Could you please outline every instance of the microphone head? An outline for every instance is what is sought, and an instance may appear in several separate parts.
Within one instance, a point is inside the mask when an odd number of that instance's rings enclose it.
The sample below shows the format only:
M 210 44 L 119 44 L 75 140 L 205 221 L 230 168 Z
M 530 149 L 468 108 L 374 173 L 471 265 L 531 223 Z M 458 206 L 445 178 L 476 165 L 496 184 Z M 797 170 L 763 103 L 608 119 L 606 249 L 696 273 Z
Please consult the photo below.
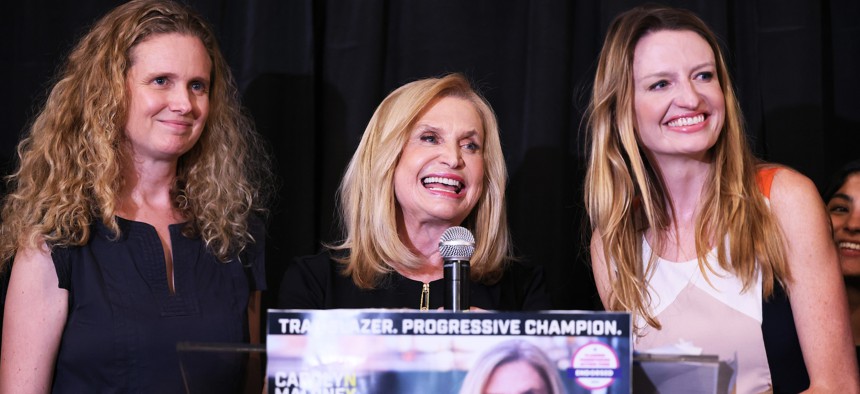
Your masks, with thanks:
M 444 260 L 469 260 L 474 253 L 475 243 L 474 236 L 468 229 L 458 226 L 446 229 L 440 239 L 439 248 L 440 254 Z

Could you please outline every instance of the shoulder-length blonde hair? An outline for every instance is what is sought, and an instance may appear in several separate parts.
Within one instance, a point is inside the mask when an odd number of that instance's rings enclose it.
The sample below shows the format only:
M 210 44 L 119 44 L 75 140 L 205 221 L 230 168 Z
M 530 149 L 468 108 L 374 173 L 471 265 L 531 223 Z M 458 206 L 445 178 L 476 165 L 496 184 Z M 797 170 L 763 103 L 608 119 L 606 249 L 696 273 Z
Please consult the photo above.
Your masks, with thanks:
M 459 394 L 479 394 L 483 393 L 493 374 L 500 366 L 514 362 L 521 361 L 526 363 L 535 370 L 542 379 L 549 394 L 564 394 L 566 390 L 559 375 L 559 370 L 541 349 L 532 343 L 521 340 L 511 340 L 495 346 L 480 356 L 474 365 L 470 368 L 461 386 Z
M 715 181 L 706 185 L 703 191 L 702 208 L 696 220 L 696 251 L 701 272 L 712 269 L 705 259 L 713 241 L 720 267 L 734 273 L 743 281 L 745 292 L 755 283 L 757 273 L 761 271 L 765 298 L 772 293 L 774 278 L 786 285 L 790 280 L 781 231 L 756 183 L 757 164 L 746 139 L 741 111 L 717 38 L 704 22 L 690 11 L 660 6 L 641 6 L 619 15 L 610 25 L 599 59 L 588 116 L 590 148 L 585 184 L 585 201 L 592 228 L 601 237 L 607 270 L 616 274 L 612 283 L 610 310 L 628 310 L 643 317 L 652 326 L 661 327 L 650 312 L 646 285 L 655 257 L 644 263 L 641 249 L 643 231 L 650 227 L 659 232 L 669 225 L 672 207 L 657 171 L 643 155 L 637 142 L 633 100 L 633 58 L 636 45 L 643 36 L 661 30 L 682 30 L 695 32 L 707 42 L 715 54 L 717 76 L 725 99 L 725 124 L 712 151 L 711 172 Z M 657 236 L 655 250 L 662 250 L 663 237 Z
M 346 265 L 344 273 L 352 278 L 355 284 L 362 288 L 373 288 L 382 275 L 396 268 L 411 270 L 420 266 L 420 260 L 399 238 L 396 216 L 397 206 L 393 183 L 394 171 L 412 128 L 427 107 L 440 97 L 460 97 L 472 103 L 480 116 L 484 131 L 483 152 L 484 168 L 483 191 L 476 205 L 462 225 L 472 230 L 476 239 L 476 248 L 471 260 L 471 279 L 490 283 L 499 279 L 504 264 L 511 256 L 504 198 L 507 176 L 496 117 L 488 102 L 471 87 L 469 82 L 461 74 L 451 74 L 443 77 L 423 79 L 406 84 L 389 94 L 376 109 L 348 166 L 338 192 L 340 214 L 345 240 L 329 248 L 349 252 L 342 260 Z
M 128 158 L 124 129 L 129 105 L 126 78 L 131 65 L 130 53 L 136 45 L 155 35 L 176 33 L 200 38 L 212 61 L 209 115 L 201 137 L 192 149 L 179 158 L 175 183 L 172 192 L 176 208 L 190 221 L 183 231 L 188 236 L 199 235 L 218 258 L 225 262 L 253 239 L 248 230 L 249 215 L 262 209 L 264 197 L 259 182 L 268 177 L 267 157 L 248 118 L 241 112 L 237 89 L 212 31 L 201 17 L 188 7 L 169 0 L 134 0 L 115 8 L 99 20 L 72 50 L 43 107 L 18 147 L 19 167 L 8 179 L 10 193 L 4 198 L 0 231 L 0 267 L 4 267 L 19 247 L 37 247 L 42 241 L 52 246 L 84 245 L 89 241 L 91 222 L 101 220 L 118 235 L 120 230 L 115 217 L 118 195 L 123 185 L 122 170 Z

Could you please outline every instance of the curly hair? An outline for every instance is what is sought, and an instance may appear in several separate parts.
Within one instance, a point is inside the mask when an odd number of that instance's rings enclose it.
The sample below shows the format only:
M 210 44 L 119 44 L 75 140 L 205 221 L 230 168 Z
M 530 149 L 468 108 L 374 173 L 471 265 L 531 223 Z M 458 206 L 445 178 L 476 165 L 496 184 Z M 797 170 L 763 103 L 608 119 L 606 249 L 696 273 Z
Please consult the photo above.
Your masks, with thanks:
M 772 293 L 775 279 L 786 287 L 791 278 L 786 259 L 782 233 L 756 183 L 756 175 L 760 164 L 753 155 L 746 138 L 740 106 L 733 89 L 727 65 L 716 37 L 703 21 L 690 11 L 668 7 L 649 5 L 634 8 L 618 16 L 610 25 L 599 59 L 588 116 L 588 128 L 590 147 L 585 184 L 585 202 L 592 228 L 602 241 L 607 272 L 615 272 L 609 309 L 630 311 L 642 317 L 652 326 L 659 328 L 660 324 L 650 313 L 646 279 L 653 268 L 654 256 L 644 264 L 641 248 L 641 236 L 646 229 L 664 230 L 669 225 L 672 207 L 657 171 L 642 152 L 637 141 L 633 100 L 633 56 L 638 41 L 649 33 L 666 30 L 695 32 L 707 42 L 715 56 L 716 72 L 725 101 L 725 124 L 712 150 L 711 174 L 716 181 L 707 183 L 703 192 L 702 209 L 696 220 L 695 242 L 700 271 L 711 269 L 705 259 L 713 240 L 720 267 L 735 274 L 742 280 L 745 290 L 751 288 L 760 270 L 762 276 L 764 297 Z M 662 248 L 662 237 L 656 237 L 656 251 Z
M 3 202 L 0 230 L 0 270 L 6 266 L 19 248 L 32 248 L 44 243 L 51 246 L 84 245 L 89 241 L 91 222 L 101 221 L 118 236 L 120 231 L 116 218 L 118 195 L 124 185 L 121 173 L 129 157 L 124 129 L 129 105 L 126 77 L 131 66 L 130 53 L 136 45 L 155 35 L 175 33 L 199 38 L 211 59 L 210 112 L 202 134 L 195 146 L 178 159 L 176 178 L 171 193 L 176 209 L 189 220 L 182 233 L 187 236 L 200 236 L 211 251 L 223 262 L 254 240 L 249 231 L 249 219 L 254 212 L 264 213 L 268 195 L 265 181 L 270 180 L 269 157 L 250 120 L 241 110 L 238 91 L 227 63 L 220 51 L 214 34 L 202 17 L 185 5 L 169 0 L 134 0 L 115 8 L 95 23 L 73 48 L 60 71 L 44 105 L 18 146 L 18 168 L 7 179 L 9 192 Z
M 348 166 L 338 192 L 340 215 L 345 236 L 345 241 L 328 247 L 334 250 L 348 251 L 349 256 L 341 260 L 346 263 L 345 272 L 359 288 L 373 288 L 382 275 L 396 268 L 409 270 L 417 267 L 422 263 L 400 240 L 396 218 L 397 205 L 393 183 L 394 172 L 405 144 L 413 126 L 425 109 L 441 97 L 458 97 L 471 102 L 481 118 L 484 130 L 483 152 L 484 168 L 483 191 L 477 203 L 462 225 L 472 230 L 476 238 L 476 248 L 471 260 L 471 279 L 491 284 L 500 278 L 504 264 L 512 259 L 511 246 L 504 201 L 507 173 L 501 146 L 495 113 L 485 99 L 472 89 L 467 79 L 459 74 L 450 74 L 440 78 L 428 78 L 406 84 L 389 94 L 375 111 Z

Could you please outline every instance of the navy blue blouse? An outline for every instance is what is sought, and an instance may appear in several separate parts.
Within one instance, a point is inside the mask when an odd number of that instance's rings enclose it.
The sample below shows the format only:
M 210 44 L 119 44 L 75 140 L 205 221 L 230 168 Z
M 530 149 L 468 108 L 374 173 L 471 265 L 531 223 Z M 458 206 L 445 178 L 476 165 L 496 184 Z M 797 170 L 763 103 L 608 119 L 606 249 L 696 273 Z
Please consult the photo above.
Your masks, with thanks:
M 223 264 L 207 250 L 201 239 L 184 237 L 181 233 L 183 223 L 169 226 L 173 252 L 175 293 L 169 292 L 162 244 L 154 227 L 148 224 L 117 218 L 121 229 L 121 238 L 111 241 L 113 233 L 101 223 L 93 224 L 90 242 L 82 247 L 54 248 L 52 255 L 61 287 L 69 291 L 68 316 L 58 354 L 53 389 L 55 393 L 113 392 L 120 393 L 185 393 L 177 347 L 178 342 L 209 343 L 235 343 L 248 342 L 247 307 L 251 290 L 265 290 L 263 226 L 255 226 L 253 233 L 257 242 L 248 246 L 239 258 Z M 243 382 L 244 366 L 241 361 L 182 354 L 184 372 L 195 377 L 194 384 L 204 392 L 238 392 L 237 386 Z M 200 381 L 197 371 L 205 371 L 206 381 Z

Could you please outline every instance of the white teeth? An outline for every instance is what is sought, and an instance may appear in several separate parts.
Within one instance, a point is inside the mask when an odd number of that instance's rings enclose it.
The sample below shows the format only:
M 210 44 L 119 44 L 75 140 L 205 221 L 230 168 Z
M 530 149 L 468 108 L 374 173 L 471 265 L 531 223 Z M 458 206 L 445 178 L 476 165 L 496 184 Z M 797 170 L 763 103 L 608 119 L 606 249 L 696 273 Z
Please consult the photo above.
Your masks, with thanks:
M 440 177 L 428 177 L 423 179 L 423 184 L 432 183 L 438 183 L 443 184 L 454 187 L 462 187 L 462 185 L 459 181 L 452 179 Z
M 668 123 L 669 126 L 674 127 L 680 127 L 687 126 L 700 123 L 704 121 L 705 115 L 701 114 L 693 117 L 688 117 L 676 119 Z
M 857 250 L 860 250 L 860 244 L 852 242 L 839 242 L 838 245 L 841 248 Z

